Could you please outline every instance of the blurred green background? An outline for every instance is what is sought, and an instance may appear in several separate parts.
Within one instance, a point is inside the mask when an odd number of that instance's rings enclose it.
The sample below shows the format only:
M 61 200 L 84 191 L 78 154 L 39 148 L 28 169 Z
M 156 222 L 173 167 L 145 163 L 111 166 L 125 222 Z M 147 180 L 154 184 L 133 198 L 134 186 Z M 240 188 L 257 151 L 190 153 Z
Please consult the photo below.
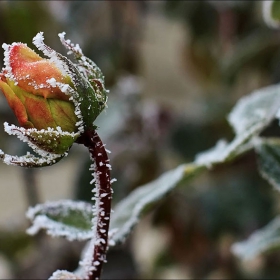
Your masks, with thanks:
M 25 42 L 32 48 L 32 38 L 40 31 L 44 31 L 46 43 L 56 50 L 65 54 L 56 34 L 65 31 L 67 37 L 82 47 L 84 54 L 96 62 L 105 75 L 107 87 L 110 91 L 108 108 L 97 120 L 101 137 L 110 151 L 113 176 L 118 180 L 114 185 L 114 204 L 125 197 L 131 190 L 158 177 L 161 173 L 182 163 L 192 161 L 196 154 L 213 146 L 220 138 L 231 139 L 233 134 L 226 120 L 227 115 L 238 99 L 254 90 L 280 81 L 280 32 L 266 26 L 262 18 L 261 1 L 0 1 L 0 43 Z M 280 278 L 280 252 L 274 252 L 245 263 L 238 260 L 230 253 L 230 247 L 234 242 L 245 239 L 255 230 L 267 224 L 280 210 L 278 193 L 262 179 L 258 173 L 255 155 L 251 153 L 226 166 L 216 168 L 174 191 L 158 204 L 154 210 L 144 217 L 124 245 L 111 249 L 104 270 L 104 279 L 217 279 Z M 35 237 L 26 236 L 25 230 L 28 225 L 24 214 L 28 206 L 48 200 L 70 198 L 90 201 L 91 192 L 88 154 L 82 147 L 74 146 L 69 157 L 56 165 L 39 170 L 25 170 L 0 164 L 0 279 L 46 279 L 57 269 L 74 270 L 77 266 L 81 250 L 84 244 L 51 238 L 42 233 Z M 3 130 L 0 134 L 1 149 L 13 154 L 24 153 L 25 147 L 15 139 L 6 135 Z M 4 98 L 0 98 L 0 120 L 17 123 Z M 264 133 L 268 135 L 280 135 L 278 124 L 274 122 Z M 0 52 L 0 62 L 4 60 Z

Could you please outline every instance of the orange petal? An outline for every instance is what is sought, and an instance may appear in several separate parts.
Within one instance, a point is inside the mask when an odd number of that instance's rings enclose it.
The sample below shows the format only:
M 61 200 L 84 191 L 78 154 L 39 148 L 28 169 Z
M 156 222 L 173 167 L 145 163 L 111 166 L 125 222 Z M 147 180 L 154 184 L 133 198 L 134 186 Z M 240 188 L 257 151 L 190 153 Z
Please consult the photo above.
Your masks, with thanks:
M 27 92 L 23 90 L 12 82 L 8 80 L 9 85 L 11 89 L 21 102 L 23 105 L 27 114 L 28 118 L 28 120 L 32 123 L 35 128 L 40 129 L 45 129 L 49 127 L 56 128 L 56 124 L 52 116 L 52 115 L 47 99 L 41 96 L 37 96 Z
M 43 59 L 32 50 L 24 44 L 19 43 L 11 45 L 9 51 L 9 62 L 11 69 L 12 74 L 17 83 L 19 87 L 28 92 L 41 96 L 45 98 L 56 98 L 64 100 L 68 100 L 70 98 L 62 92 L 58 87 L 53 87 L 46 81 L 52 78 L 61 83 L 69 83 L 70 79 L 66 76 L 63 76 L 62 72 L 55 66 L 55 64 L 46 59 Z
M 5 96 L 11 109 L 12 109 L 19 122 L 20 126 L 27 128 L 31 128 L 34 127 L 32 123 L 29 121 L 28 120 L 28 116 L 25 108 L 22 102 L 21 101 L 14 92 L 9 86 L 9 85 L 4 82 L 1 79 L 0 82 L 0 88 L 3 93 Z

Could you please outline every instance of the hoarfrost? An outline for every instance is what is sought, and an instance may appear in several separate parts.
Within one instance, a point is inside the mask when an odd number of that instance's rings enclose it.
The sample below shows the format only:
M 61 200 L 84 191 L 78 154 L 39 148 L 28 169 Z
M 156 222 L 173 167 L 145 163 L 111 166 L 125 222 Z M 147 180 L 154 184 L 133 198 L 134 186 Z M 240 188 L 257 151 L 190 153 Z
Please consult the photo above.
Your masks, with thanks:
M 90 185 L 91 184 L 95 183 L 96 179 L 94 178 L 90 181 Z
M 58 270 L 56 271 L 55 271 L 49 279 L 50 280 L 82 280 L 82 278 L 81 278 L 76 275 L 72 273 L 67 271 L 68 270 Z
M 10 63 L 10 51 L 11 47 L 17 46 L 19 45 L 23 45 L 27 46 L 26 44 L 18 43 L 12 43 L 11 45 L 4 43 L 2 46 L 4 50 L 4 67 L 2 72 L 4 73 L 5 77 L 6 77 L 15 82 L 15 86 L 18 83 L 15 76 L 13 75 L 12 70 Z
M 64 155 L 60 155 L 57 157 L 52 156 L 52 157 L 39 158 L 34 156 L 30 154 L 28 154 L 24 156 L 14 156 L 6 154 L 1 154 L 1 158 L 4 163 L 8 165 L 20 166 L 25 167 L 37 167 L 48 166 L 53 164 L 59 161 L 63 156 Z
M 56 87 L 57 85 L 56 84 L 57 82 L 55 78 L 52 78 L 45 81 L 53 87 Z
M 110 183 L 112 184 L 113 183 L 117 181 L 118 180 L 114 178 L 112 179 L 111 179 Z
M 219 140 L 216 145 L 215 147 L 204 152 L 200 153 L 196 156 L 195 162 L 198 164 L 204 164 L 209 167 L 214 163 L 223 161 L 223 160 L 225 157 L 225 152 L 228 145 L 226 141 L 224 140 Z
M 110 164 L 106 164 L 106 168 L 107 166 L 109 170 L 112 170 L 112 168 Z

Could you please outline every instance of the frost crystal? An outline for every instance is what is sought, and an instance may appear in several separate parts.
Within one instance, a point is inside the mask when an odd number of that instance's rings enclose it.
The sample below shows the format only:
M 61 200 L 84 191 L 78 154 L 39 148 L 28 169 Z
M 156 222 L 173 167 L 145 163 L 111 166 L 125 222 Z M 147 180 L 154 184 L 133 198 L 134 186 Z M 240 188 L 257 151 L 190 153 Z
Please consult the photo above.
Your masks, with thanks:
M 53 87 L 56 87 L 56 82 L 55 78 L 52 78 L 45 81 Z
M 56 271 L 55 271 L 49 279 L 50 280 L 65 280 L 63 279 L 68 280 L 79 280 L 83 279 L 74 274 L 65 270 L 58 270 Z
M 20 44 L 18 43 L 13 43 L 10 45 L 4 43 L 2 46 L 4 50 L 4 63 L 5 67 L 4 67 L 2 72 L 4 73 L 5 77 L 10 79 L 11 80 L 15 82 L 15 86 L 18 83 L 16 77 L 13 75 L 11 66 L 10 65 L 10 50 L 11 46 L 16 46 Z M 24 44 L 25 46 L 27 45 L 25 44 Z

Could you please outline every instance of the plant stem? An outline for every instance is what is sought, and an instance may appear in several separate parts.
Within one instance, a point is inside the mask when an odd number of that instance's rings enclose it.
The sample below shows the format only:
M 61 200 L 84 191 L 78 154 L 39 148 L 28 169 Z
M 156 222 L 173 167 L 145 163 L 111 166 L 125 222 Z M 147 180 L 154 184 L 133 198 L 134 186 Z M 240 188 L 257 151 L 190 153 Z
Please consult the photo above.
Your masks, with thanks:
M 110 169 L 111 169 L 105 147 L 100 138 L 95 130 L 89 130 L 84 132 L 82 136 L 78 139 L 78 143 L 83 144 L 89 148 L 90 156 L 94 163 L 90 167 L 94 171 L 95 183 L 96 188 L 92 191 L 96 192 L 94 197 L 95 203 L 94 213 L 95 215 L 93 228 L 94 232 L 94 246 L 90 247 L 94 250 L 91 255 L 91 262 L 89 271 L 87 276 L 89 280 L 100 279 L 103 264 L 106 259 L 106 255 L 108 244 L 108 233 L 110 221 L 112 192 L 111 188 Z

